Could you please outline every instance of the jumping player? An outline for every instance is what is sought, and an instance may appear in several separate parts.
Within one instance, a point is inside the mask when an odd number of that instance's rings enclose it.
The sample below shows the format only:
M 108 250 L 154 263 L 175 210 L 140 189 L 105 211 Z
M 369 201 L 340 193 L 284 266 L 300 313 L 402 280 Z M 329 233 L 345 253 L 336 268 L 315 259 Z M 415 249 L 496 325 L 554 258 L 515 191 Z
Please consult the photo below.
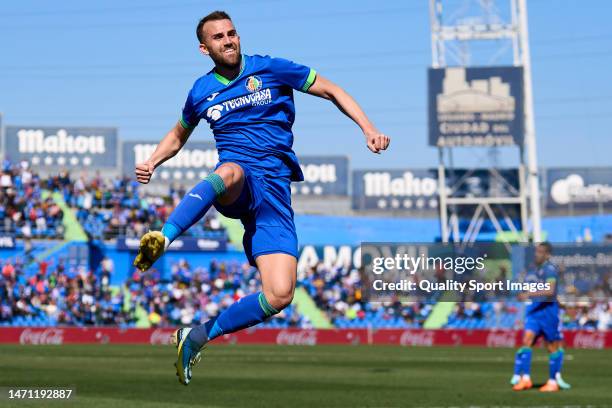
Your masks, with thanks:
M 156 167 L 178 153 L 200 120 L 204 119 L 213 131 L 219 155 L 219 163 L 214 171 L 187 194 L 170 215 L 162 230 L 149 232 L 142 237 L 134 265 L 143 270 L 149 269 L 174 240 L 202 217 L 212 205 L 225 216 L 241 220 L 245 228 L 243 243 L 248 261 L 260 271 L 263 291 L 245 296 L 216 317 L 195 328 L 180 328 L 174 334 L 173 339 L 178 348 L 177 373 L 180 382 L 186 385 L 190 382 L 192 366 L 199 360 L 202 347 L 216 337 L 255 325 L 276 314 L 292 302 L 295 287 L 297 267 L 297 240 L 290 197 L 290 182 L 304 179 L 292 146 L 294 114 L 293 90 L 305 92 L 331 101 L 361 128 L 368 148 L 375 154 L 387 149 L 391 139 L 378 131 L 352 97 L 343 90 L 308 67 L 283 59 L 257 55 L 249 56 L 241 53 L 240 38 L 229 15 L 222 11 L 216 11 L 200 20 L 196 30 L 200 52 L 211 57 L 216 67 L 196 81 L 188 95 L 180 120 L 161 141 L 147 162 L 137 164 L 135 171 L 138 182 L 148 183 Z
M 529 297 L 530 303 L 526 305 L 523 345 L 516 353 L 515 358 L 514 374 L 511 380 L 514 391 L 522 391 L 532 388 L 533 384 L 530 378 L 532 347 L 539 336 L 543 336 L 549 353 L 549 380 L 539 390 L 543 392 L 554 392 L 560 389 L 569 389 L 570 385 L 564 382 L 561 376 L 561 371 L 564 353 L 562 346 L 562 334 L 560 330 L 559 305 L 557 298 L 558 271 L 556 266 L 549 261 L 553 249 L 550 244 L 546 242 L 536 245 L 535 256 L 536 269 L 527 274 L 526 281 L 536 283 L 548 283 L 550 286 L 548 290 L 533 292 L 527 292 L 523 295 Z

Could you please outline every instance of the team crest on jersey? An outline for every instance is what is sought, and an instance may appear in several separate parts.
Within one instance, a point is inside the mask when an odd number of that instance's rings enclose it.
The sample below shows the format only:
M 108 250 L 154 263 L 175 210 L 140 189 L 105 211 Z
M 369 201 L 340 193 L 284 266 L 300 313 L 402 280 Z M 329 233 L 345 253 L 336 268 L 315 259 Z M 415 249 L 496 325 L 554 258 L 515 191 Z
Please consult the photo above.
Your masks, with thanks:
M 252 93 L 256 92 L 260 90 L 261 90 L 263 83 L 260 77 L 259 77 L 255 75 L 248 77 L 245 82 L 245 86 L 248 91 Z

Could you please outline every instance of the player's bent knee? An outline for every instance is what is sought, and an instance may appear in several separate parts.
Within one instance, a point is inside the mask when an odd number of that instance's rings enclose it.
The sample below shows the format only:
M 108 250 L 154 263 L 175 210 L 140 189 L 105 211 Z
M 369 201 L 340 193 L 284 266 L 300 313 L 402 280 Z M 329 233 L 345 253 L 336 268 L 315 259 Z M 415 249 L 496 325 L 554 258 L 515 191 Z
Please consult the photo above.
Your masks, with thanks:
M 241 181 L 244 176 L 244 172 L 241 166 L 237 164 L 229 162 L 223 164 L 216 169 L 215 172 L 217 174 L 221 177 L 227 189 L 235 185 L 241 182 Z
M 558 351 L 559 347 L 558 343 L 556 342 L 552 342 L 548 344 L 547 345 L 547 349 L 549 353 L 554 353 Z
M 523 337 L 523 346 L 526 347 L 532 347 L 535 337 L 535 333 L 534 333 L 530 331 L 526 331 Z
M 222 205 L 228 205 L 233 203 L 241 194 L 244 184 L 244 171 L 240 165 L 233 163 L 225 163 L 215 170 L 215 172 L 223 181 L 225 188 L 225 193 L 216 200 Z
M 273 290 L 267 293 L 265 291 L 264 294 L 268 302 L 272 307 L 278 311 L 280 311 L 290 305 L 293 299 L 293 290 Z

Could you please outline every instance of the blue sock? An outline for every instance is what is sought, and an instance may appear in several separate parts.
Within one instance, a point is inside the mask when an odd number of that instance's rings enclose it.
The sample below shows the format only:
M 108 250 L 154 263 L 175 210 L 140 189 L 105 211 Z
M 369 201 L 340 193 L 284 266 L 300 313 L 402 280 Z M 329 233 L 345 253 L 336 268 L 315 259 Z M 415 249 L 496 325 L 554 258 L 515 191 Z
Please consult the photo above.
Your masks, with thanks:
M 225 186 L 220 176 L 215 173 L 211 173 L 202 181 L 186 194 L 168 218 L 161 231 L 164 236 L 171 242 L 188 229 L 206 214 L 212 205 L 215 199 L 225 193 Z
M 561 349 L 549 355 L 549 379 L 556 380 L 556 374 L 561 371 L 562 362 L 563 358 L 563 350 Z
M 514 370 L 514 374 L 517 375 L 521 375 L 523 372 L 523 349 L 525 348 L 520 348 L 515 354 Z
M 522 368 L 523 374 L 530 375 L 531 365 L 532 356 L 532 352 L 531 348 L 525 347 L 522 348 L 523 352 L 523 361 Z
M 209 341 L 224 334 L 228 334 L 257 324 L 262 322 L 269 317 L 280 312 L 270 305 L 262 292 L 252 294 L 248 295 L 233 304 L 216 318 L 214 318 L 192 330 L 189 335 L 190 340 L 194 342 L 200 347 Z

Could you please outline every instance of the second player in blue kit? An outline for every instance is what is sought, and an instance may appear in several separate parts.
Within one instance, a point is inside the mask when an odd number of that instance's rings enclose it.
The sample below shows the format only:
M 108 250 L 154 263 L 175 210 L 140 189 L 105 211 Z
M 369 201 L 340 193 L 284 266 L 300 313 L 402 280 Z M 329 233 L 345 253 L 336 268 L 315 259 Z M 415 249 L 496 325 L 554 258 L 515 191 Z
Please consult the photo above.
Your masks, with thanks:
M 293 90 L 307 93 L 330 100 L 362 129 L 366 146 L 375 154 L 387 149 L 390 139 L 376 129 L 353 98 L 341 88 L 318 74 L 314 69 L 283 59 L 257 55 L 249 56 L 241 53 L 240 38 L 230 18 L 225 12 L 216 11 L 200 20 L 196 32 L 202 53 L 211 57 L 215 65 L 214 69 L 196 81 L 188 95 L 180 120 L 162 140 L 148 161 L 138 164 L 135 171 L 138 182 L 148 183 L 155 169 L 178 152 L 201 120 L 205 120 L 212 129 L 219 155 L 219 162 L 214 172 L 199 183 L 181 200 L 160 231 L 151 231 L 143 236 L 134 265 L 144 270 L 149 269 L 174 240 L 202 217 L 214 205 L 218 211 L 230 218 L 240 219 L 245 229 L 243 244 L 249 262 L 259 270 L 263 291 L 245 296 L 217 316 L 197 327 L 177 329 L 173 339 L 178 348 L 177 373 L 180 382 L 186 385 L 190 382 L 192 366 L 200 359 L 200 349 L 216 337 L 255 325 L 280 311 L 292 302 L 296 281 L 298 244 L 291 205 L 290 183 L 302 181 L 303 177 L 296 155 L 292 149 L 293 139 L 292 127 L 295 117 Z
M 548 284 L 549 290 L 527 293 L 530 302 L 526 305 L 523 346 L 516 352 L 515 359 L 514 374 L 511 380 L 514 391 L 522 391 L 532 388 L 531 371 L 532 347 L 539 337 L 543 337 L 544 341 L 549 352 L 549 379 L 539 390 L 545 392 L 554 392 L 563 389 L 569 389 L 570 385 L 565 382 L 561 376 L 561 371 L 564 353 L 562 345 L 563 338 L 561 328 L 559 303 L 557 298 L 559 278 L 557 267 L 549 260 L 552 253 L 552 246 L 548 243 L 539 243 L 535 249 L 535 259 L 536 267 L 527 274 L 525 281 L 529 283 L 542 284 Z

